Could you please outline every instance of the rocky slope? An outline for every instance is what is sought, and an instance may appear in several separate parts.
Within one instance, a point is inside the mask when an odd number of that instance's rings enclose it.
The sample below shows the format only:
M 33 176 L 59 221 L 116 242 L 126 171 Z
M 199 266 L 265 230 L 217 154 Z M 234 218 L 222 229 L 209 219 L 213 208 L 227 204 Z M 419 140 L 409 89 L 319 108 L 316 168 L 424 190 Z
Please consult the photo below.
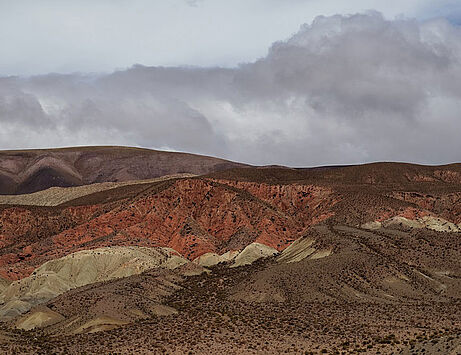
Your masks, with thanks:
M 142 185 L 142 189 L 135 196 L 102 204 L 62 207 L 56 209 L 6 206 L 0 213 L 2 225 L 0 234 L 3 247 L 0 251 L 0 274 L 7 278 L 14 279 L 26 276 L 36 267 L 46 261 L 83 249 L 116 245 L 163 246 L 172 248 L 191 261 L 206 252 L 224 253 L 229 251 L 242 249 L 252 242 L 257 242 L 279 250 L 283 249 L 302 234 L 307 227 L 331 216 L 329 209 L 335 202 L 331 190 L 310 185 L 277 185 L 246 183 L 238 187 L 209 179 L 188 178 Z M 105 192 L 113 196 L 113 191 Z
M 98 352 L 147 353 L 151 352 L 186 353 L 190 351 L 201 354 L 221 352 L 230 353 L 348 353 L 387 354 L 442 347 L 443 353 L 456 353 L 461 335 L 460 270 L 461 242 L 458 233 L 433 231 L 426 229 L 407 230 L 385 227 L 376 232 L 343 225 L 330 226 L 321 224 L 309 229 L 306 235 L 277 255 L 259 259 L 253 263 L 233 268 L 224 263 L 210 268 L 212 272 L 183 277 L 169 271 L 151 270 L 139 275 L 71 290 L 16 320 L 10 326 L 24 328 L 45 319 L 41 328 L 32 334 L 3 329 L 12 339 L 0 344 L 0 349 L 9 350 L 14 343 L 21 352 L 39 351 L 65 353 Z
M 377 163 L 362 166 L 309 169 L 270 168 L 238 168 L 196 177 L 185 176 L 100 189 L 89 186 L 83 193 L 60 189 L 59 202 L 52 206 L 43 206 L 46 199 L 33 194 L 20 197 L 37 203 L 33 206 L 0 205 L 0 270 L 4 300 L 27 302 L 35 297 L 36 290 L 56 290 L 46 285 L 59 277 L 65 286 L 41 299 L 41 304 L 0 326 L 0 349 L 5 352 L 135 352 L 208 353 L 212 352 L 277 353 L 356 353 L 385 354 L 443 347 L 448 353 L 457 349 L 461 335 L 461 271 L 459 262 L 461 255 L 460 165 L 429 167 L 406 164 Z M 89 262 L 74 256 L 93 256 L 101 250 L 166 247 L 175 250 L 185 265 L 170 271 L 135 255 L 97 268 L 109 275 L 128 276 L 117 279 L 90 277 L 90 284 L 79 284 L 75 277 Z M 429 341 L 440 342 L 440 346 L 426 346 Z M 17 329 L 34 329 L 25 333 Z
M 33 269 L 47 261 L 84 249 L 116 245 L 163 246 L 173 248 L 190 261 L 206 253 L 222 254 L 242 249 L 255 241 L 280 251 L 304 234 L 309 227 L 326 220 L 330 223 L 360 226 L 373 221 L 381 222 L 393 218 L 444 220 L 456 230 L 461 220 L 460 204 L 458 198 L 460 184 L 451 181 L 401 181 L 401 177 L 411 174 L 398 168 L 395 173 L 384 164 L 376 176 L 389 175 L 389 184 L 354 182 L 331 177 L 331 169 L 301 171 L 283 168 L 253 169 L 241 169 L 206 177 L 173 179 L 162 181 L 136 183 L 99 191 L 88 185 L 86 193 L 75 194 L 75 189 L 61 190 L 59 199 L 66 202 L 56 207 L 0 206 L 0 276 L 13 280 L 29 275 Z M 346 176 L 350 173 L 348 168 L 333 168 L 336 176 Z M 359 166 L 357 175 L 362 176 L 361 170 L 369 171 L 369 166 Z M 22 198 L 35 201 L 32 194 Z

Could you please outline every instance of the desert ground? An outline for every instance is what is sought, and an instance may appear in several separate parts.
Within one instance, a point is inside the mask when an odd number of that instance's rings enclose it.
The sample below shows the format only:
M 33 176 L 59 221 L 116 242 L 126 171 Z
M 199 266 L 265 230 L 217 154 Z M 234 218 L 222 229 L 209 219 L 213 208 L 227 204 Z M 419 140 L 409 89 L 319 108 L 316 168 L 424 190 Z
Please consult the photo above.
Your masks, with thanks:
M 80 354 L 84 353 L 259 354 L 461 354 L 461 164 L 438 166 L 390 163 L 298 169 L 282 167 L 255 167 L 208 157 L 115 147 L 89 147 L 58 150 L 0 152 L 0 281 L 0 352 L 7 354 Z

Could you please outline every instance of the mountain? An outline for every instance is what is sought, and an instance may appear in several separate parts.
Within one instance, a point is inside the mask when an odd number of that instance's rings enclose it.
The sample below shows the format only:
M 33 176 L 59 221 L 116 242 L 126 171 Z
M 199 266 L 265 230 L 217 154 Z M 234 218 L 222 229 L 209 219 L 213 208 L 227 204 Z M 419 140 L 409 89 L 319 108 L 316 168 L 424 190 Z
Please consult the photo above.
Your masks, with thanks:
M 88 147 L 7 151 L 0 151 L 0 194 L 24 194 L 38 191 L 53 187 L 64 187 L 77 186 L 105 182 L 120 182 L 156 178 L 161 176 L 182 173 L 189 173 L 199 175 L 245 165 L 216 158 L 185 153 L 168 152 L 137 148 L 104 146 L 100 147 Z
M 147 353 L 358 353 L 382 354 L 419 352 L 457 354 L 461 347 L 461 164 L 430 166 L 400 163 L 376 163 L 352 166 L 303 168 L 234 166 L 230 164 L 212 171 L 172 170 L 160 178 L 107 182 L 70 187 L 55 187 L 28 194 L 0 197 L 0 316 L 4 322 L 0 326 L 0 350 L 5 353 L 80 353 L 84 352 Z M 83 161 L 72 166 L 91 166 Z

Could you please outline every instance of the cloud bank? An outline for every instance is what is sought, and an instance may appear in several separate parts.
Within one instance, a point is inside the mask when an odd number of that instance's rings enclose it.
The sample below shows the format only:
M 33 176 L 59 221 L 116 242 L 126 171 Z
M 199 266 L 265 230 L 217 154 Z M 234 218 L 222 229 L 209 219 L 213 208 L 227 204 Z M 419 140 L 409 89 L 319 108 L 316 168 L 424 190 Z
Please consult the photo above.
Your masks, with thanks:
M 53 72 L 64 73 L 82 72 L 109 73 L 116 69 L 129 67 L 136 63 L 153 66 L 179 66 L 183 65 L 233 67 L 242 62 L 252 62 L 265 55 L 268 47 L 276 40 L 286 39 L 296 32 L 300 24 L 311 21 L 319 14 L 326 15 L 360 13 L 369 9 L 379 10 L 388 18 L 393 18 L 402 14 L 422 20 L 432 17 L 443 17 L 458 24 L 461 19 L 461 4 L 459 0 L 284 0 L 100 0 L 61 1 L 57 0 L 0 0 L 0 75 L 35 75 Z
M 266 56 L 257 61 L 232 68 L 156 67 L 134 66 L 130 69 L 102 75 L 69 74 L 65 75 L 53 74 L 23 78 L 19 77 L 0 77 L 0 148 L 50 147 L 89 144 L 120 144 L 185 151 L 213 155 L 255 164 L 281 164 L 295 166 L 354 163 L 387 160 L 426 163 L 445 163 L 461 160 L 461 28 L 441 19 L 422 22 L 407 19 L 387 20 L 377 12 L 347 16 L 317 17 L 311 24 L 302 26 L 289 40 L 273 43 Z

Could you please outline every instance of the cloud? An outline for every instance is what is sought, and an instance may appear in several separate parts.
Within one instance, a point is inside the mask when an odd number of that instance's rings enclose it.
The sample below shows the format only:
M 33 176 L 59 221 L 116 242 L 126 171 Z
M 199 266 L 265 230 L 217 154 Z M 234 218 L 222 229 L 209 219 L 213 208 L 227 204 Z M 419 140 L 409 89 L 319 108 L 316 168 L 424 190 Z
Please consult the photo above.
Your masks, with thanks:
M 203 2 L 203 0 L 185 0 L 188 5 L 194 7 L 198 7 L 201 2 Z
M 158 66 L 171 66 L 190 65 L 206 67 L 217 66 L 233 67 L 242 62 L 251 62 L 265 55 L 268 47 L 276 40 L 287 38 L 298 30 L 299 24 L 312 21 L 316 15 L 350 14 L 372 9 L 380 10 L 387 18 L 403 15 L 420 19 L 437 16 L 449 17 L 456 21 L 459 8 L 459 0 L 341 0 L 171 0 L 104 0 L 92 1 L 22 0 L 18 1 L 0 0 L 0 40 L 1 46 L 0 75 L 33 75 L 50 73 L 97 72 L 109 73 L 118 68 L 126 68 L 136 63 Z
M 288 40 L 274 43 L 264 58 L 234 68 L 154 67 L 136 66 L 110 74 L 92 75 L 76 74 L 62 75 L 54 74 L 23 78 L 12 77 L 0 79 L 0 141 L 3 148 L 12 148 L 84 144 L 122 144 L 171 149 L 213 155 L 256 164 L 282 164 L 296 166 L 354 163 L 382 160 L 407 161 L 423 163 L 444 163 L 460 160 L 461 142 L 461 28 L 441 19 L 422 22 L 405 19 L 387 20 L 376 11 L 348 16 L 317 17 L 311 24 L 304 25 Z

